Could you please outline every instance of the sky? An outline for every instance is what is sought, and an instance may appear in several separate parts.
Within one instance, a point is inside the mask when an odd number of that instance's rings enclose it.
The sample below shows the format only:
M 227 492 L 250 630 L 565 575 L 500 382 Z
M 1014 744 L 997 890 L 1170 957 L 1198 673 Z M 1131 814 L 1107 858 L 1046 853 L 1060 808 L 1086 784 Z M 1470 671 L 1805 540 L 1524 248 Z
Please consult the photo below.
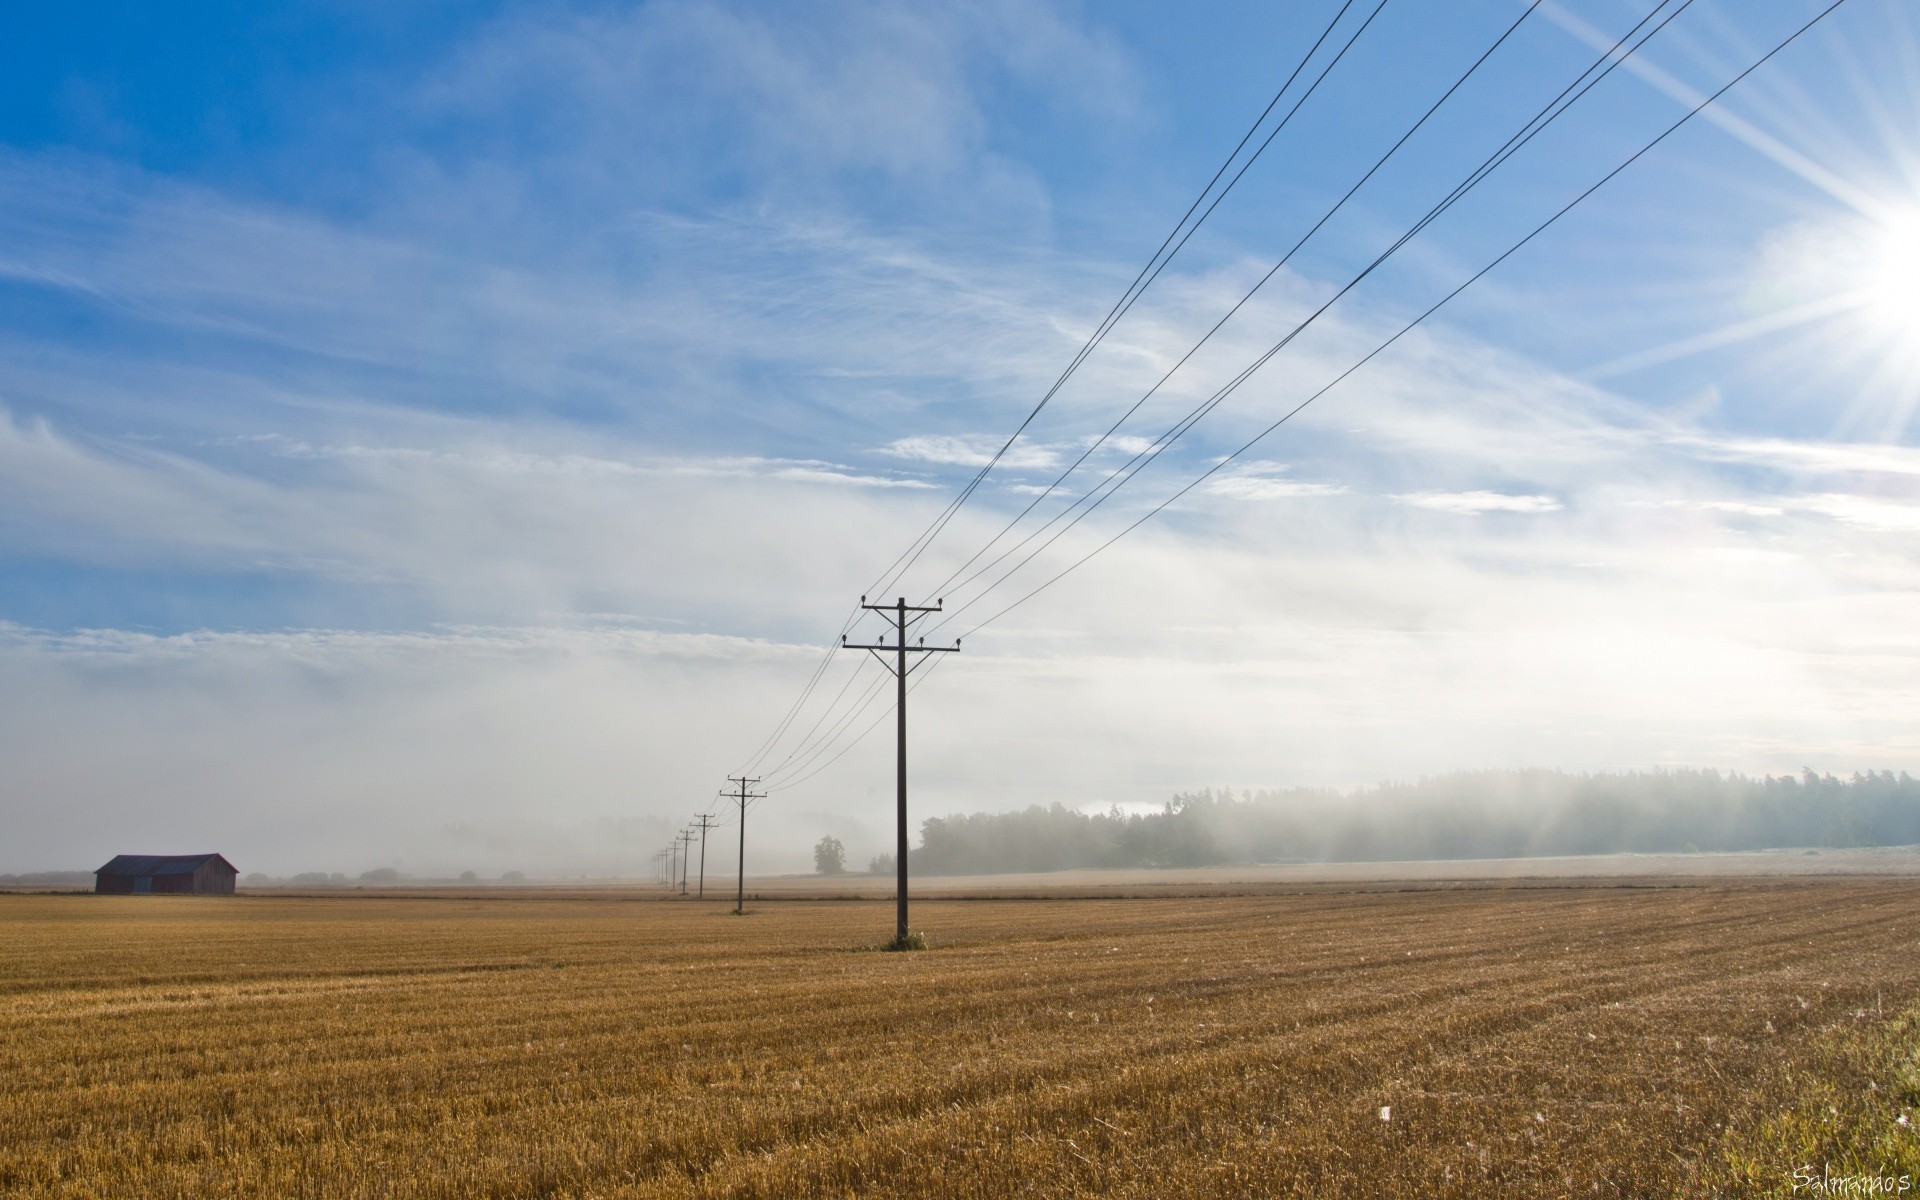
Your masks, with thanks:
M 832 651 L 866 590 L 946 606 L 919 630 L 963 649 L 930 661 L 910 702 L 914 817 L 1042 804 L 1140 809 L 1200 787 L 1348 786 L 1479 767 L 1920 770 L 1920 16 L 1907 0 L 1846 0 L 1696 116 L 1607 176 L 1825 9 L 1829 0 L 1407 0 L 1204 5 L 1020 3 L 183 3 L 10 6 L 0 18 L 0 872 L 93 867 L 115 853 L 221 850 L 242 869 L 646 875 L 651 854 L 737 774 L 768 780 L 748 819 L 748 871 L 806 870 L 815 838 L 838 835 L 856 866 L 893 841 L 889 685 L 861 653 Z M 1349 290 L 1346 286 L 1633 28 L 1652 36 Z M 1173 228 L 1192 234 L 1059 388 L 1054 385 Z M 1048 400 L 900 580 L 889 571 L 1046 396 Z M 1299 332 L 1175 442 L 1155 441 L 1296 328 Z M 1107 477 L 1113 498 L 1021 539 Z M 1498 258 L 1499 264 L 1371 359 L 1366 356 Z

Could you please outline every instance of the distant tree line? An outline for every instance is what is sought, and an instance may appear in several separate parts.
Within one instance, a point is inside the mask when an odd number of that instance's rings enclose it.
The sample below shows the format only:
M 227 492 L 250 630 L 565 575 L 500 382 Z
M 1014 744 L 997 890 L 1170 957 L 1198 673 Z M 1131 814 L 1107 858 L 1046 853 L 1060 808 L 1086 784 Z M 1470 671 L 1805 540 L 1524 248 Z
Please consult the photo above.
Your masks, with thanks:
M 14 874 L 0 874 L 0 887 L 92 887 L 96 878 L 92 871 L 43 871 Z
M 1464 772 L 1350 791 L 1305 788 L 1239 793 L 1209 789 L 1176 796 L 1155 813 L 1083 813 L 1061 805 L 928 819 L 909 863 L 916 872 L 959 874 L 1041 871 L 1094 867 L 1188 867 L 1240 862 L 1384 861 L 1920 844 L 1920 782 L 1903 772 L 1751 777 L 1705 770 L 1666 770 L 1589 775 L 1546 770 Z

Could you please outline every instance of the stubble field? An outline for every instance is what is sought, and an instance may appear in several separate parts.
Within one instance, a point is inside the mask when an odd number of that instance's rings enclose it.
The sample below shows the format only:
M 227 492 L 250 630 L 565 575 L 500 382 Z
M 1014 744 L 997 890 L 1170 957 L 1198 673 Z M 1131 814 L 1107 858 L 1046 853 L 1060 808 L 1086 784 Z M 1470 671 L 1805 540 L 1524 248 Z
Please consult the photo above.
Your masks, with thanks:
M 1885 1024 L 1920 995 L 1920 884 L 1889 879 L 1497 887 L 1137 899 L 937 901 L 914 909 L 935 948 L 905 955 L 872 950 L 891 929 L 890 903 L 780 901 L 735 918 L 723 904 L 650 897 L 0 897 L 0 1194 L 38 1197 L 1261 1196 L 1692 1196 L 1779 1185 L 1799 1163 L 1758 1164 L 1743 1184 L 1726 1175 L 1727 1156 L 1821 1082 L 1835 1087 L 1836 1040 Z

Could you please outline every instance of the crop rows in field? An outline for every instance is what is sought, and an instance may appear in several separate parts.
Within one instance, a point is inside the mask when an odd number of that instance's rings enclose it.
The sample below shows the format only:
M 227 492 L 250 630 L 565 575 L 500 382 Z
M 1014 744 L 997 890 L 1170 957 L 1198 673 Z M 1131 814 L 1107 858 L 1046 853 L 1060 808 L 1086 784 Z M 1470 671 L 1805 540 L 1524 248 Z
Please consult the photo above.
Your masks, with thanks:
M 873 952 L 892 915 L 885 903 L 778 903 L 736 919 L 721 905 L 654 899 L 0 897 L 8 959 L 0 970 L 0 1190 L 30 1195 L 409 1197 L 520 1196 L 1640 1196 L 1696 1194 L 1730 1133 L 1788 1103 L 1830 1031 L 1909 1004 L 1920 991 L 1920 885 L 1859 881 L 1384 892 L 1197 899 L 945 902 L 915 908 L 937 948 L 912 955 Z

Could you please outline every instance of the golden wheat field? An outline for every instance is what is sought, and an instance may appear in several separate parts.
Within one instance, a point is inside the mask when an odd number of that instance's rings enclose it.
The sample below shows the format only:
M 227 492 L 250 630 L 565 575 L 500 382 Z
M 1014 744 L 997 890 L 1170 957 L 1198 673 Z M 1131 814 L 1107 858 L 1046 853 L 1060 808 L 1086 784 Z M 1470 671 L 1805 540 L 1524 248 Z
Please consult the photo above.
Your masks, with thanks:
M 723 903 L 640 896 L 184 897 L 0 896 L 0 1193 L 35 1197 L 502 1197 L 807 1196 L 1424 1197 L 1688 1196 L 1776 1189 L 1796 1166 L 1790 1141 L 1736 1180 L 1725 1164 L 1816 1085 L 1834 1087 L 1835 1040 L 1888 1022 L 1920 994 L 1920 884 L 1857 880 L 1497 887 L 1140 899 L 950 900 L 915 907 L 934 948 L 904 955 L 871 950 L 891 931 L 890 903 L 778 901 L 736 918 Z

